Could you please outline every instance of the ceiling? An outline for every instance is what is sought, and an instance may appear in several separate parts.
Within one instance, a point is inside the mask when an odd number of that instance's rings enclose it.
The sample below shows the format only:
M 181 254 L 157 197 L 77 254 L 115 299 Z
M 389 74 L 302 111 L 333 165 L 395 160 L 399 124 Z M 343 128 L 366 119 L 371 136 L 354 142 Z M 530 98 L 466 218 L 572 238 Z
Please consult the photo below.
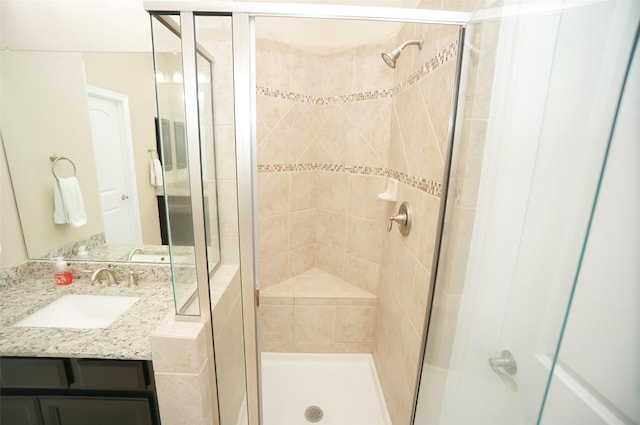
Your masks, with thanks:
M 142 0 L 0 0 L 0 47 L 16 50 L 144 52 L 151 51 L 149 15 L 144 10 Z M 385 39 L 399 30 L 401 24 L 381 22 L 295 19 L 291 18 L 259 18 L 257 26 L 259 36 L 265 36 L 306 48 L 341 48 Z M 417 0 L 352 0 L 339 3 L 344 4 L 378 6 L 411 6 Z M 316 0 L 306 0 L 306 2 L 323 3 Z

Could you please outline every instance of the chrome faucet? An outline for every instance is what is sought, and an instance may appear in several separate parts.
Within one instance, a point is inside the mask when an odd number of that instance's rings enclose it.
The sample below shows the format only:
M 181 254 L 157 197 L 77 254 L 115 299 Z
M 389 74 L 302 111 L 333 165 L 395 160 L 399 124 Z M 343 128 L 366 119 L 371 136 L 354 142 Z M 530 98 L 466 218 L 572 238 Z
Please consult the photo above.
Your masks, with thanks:
M 92 283 L 103 283 L 102 275 L 106 273 L 107 277 L 107 281 L 109 286 L 114 285 L 118 283 L 114 273 L 111 269 L 104 267 L 98 269 L 92 274 L 90 279 Z
M 130 261 L 131 261 L 133 256 L 137 253 L 143 253 L 143 250 L 140 248 L 134 248 L 129 252 L 127 260 Z

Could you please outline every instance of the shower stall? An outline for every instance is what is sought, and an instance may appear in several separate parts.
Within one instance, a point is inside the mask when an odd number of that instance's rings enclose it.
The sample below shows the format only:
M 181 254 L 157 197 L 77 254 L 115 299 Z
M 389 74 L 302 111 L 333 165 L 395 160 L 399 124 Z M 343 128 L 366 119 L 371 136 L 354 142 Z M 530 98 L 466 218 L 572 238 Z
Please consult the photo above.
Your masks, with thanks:
M 208 267 L 205 233 L 194 244 L 201 321 L 212 320 L 218 424 L 283 425 L 301 423 L 406 425 L 410 424 L 541 423 L 555 369 L 569 370 L 572 357 L 561 358 L 560 349 L 601 176 L 637 30 L 639 7 L 631 3 L 519 5 L 475 12 L 263 3 L 177 3 L 153 1 L 144 4 L 152 16 L 155 50 L 166 28 L 180 41 L 164 52 L 181 61 L 180 93 L 174 99 L 184 110 L 194 234 L 205 231 L 206 199 L 217 196 L 222 264 L 240 264 L 240 277 L 219 294 L 215 288 L 216 272 Z M 222 296 L 235 300 L 222 314 L 214 309 Z M 615 399 L 613 403 L 630 418 L 627 401 Z M 590 38 L 589 51 L 576 42 L 576 34 Z M 597 67 L 591 62 L 599 55 L 608 59 Z M 362 393 L 361 407 L 348 397 Z M 551 423 L 563 414 L 553 408 Z M 378 417 L 363 415 L 373 409 Z

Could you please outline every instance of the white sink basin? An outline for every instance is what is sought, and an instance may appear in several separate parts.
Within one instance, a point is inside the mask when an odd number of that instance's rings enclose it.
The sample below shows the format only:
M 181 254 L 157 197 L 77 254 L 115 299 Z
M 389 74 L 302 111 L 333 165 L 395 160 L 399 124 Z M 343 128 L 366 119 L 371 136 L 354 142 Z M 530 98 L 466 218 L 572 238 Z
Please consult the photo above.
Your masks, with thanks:
M 13 326 L 24 327 L 80 328 L 106 328 L 137 301 L 140 297 L 92 295 L 71 295 L 63 296 L 22 320 L 18 322 Z

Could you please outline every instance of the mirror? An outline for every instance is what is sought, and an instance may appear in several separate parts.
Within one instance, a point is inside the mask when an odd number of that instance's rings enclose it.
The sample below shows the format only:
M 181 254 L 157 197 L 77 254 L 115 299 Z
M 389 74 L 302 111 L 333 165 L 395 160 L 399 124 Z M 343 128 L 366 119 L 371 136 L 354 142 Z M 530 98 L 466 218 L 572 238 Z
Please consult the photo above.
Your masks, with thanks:
M 182 226 L 180 206 L 169 203 L 168 213 L 165 207 L 165 183 L 170 182 L 173 188 L 188 185 L 184 128 L 184 120 L 157 119 L 152 52 L 65 52 L 5 50 L 0 53 L 0 104 L 3 112 L 0 122 L 5 150 L 28 254 L 31 259 L 51 258 L 60 255 L 67 259 L 106 261 L 135 261 L 168 263 L 167 215 L 172 227 L 178 229 Z M 79 225 L 54 223 L 54 190 L 59 179 L 67 179 L 73 176 L 79 184 L 87 223 Z M 174 237 L 172 252 L 179 263 L 194 264 L 192 241 L 181 242 Z M 210 255 L 209 267 L 214 268 L 219 261 L 218 225 L 207 226 Z M 157 166 L 162 144 L 165 149 L 165 173 L 159 173 Z

